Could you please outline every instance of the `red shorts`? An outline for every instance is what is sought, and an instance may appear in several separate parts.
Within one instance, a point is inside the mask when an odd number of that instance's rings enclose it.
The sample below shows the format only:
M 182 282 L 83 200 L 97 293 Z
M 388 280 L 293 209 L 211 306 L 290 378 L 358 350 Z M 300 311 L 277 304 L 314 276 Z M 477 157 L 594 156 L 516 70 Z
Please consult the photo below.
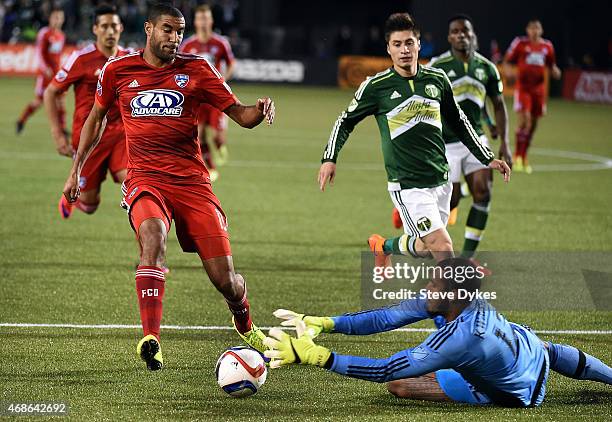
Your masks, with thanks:
M 198 123 L 203 123 L 207 126 L 211 127 L 218 131 L 224 131 L 227 127 L 227 116 L 221 111 L 207 103 L 202 103 L 198 111 Z
M 35 94 L 37 98 L 42 99 L 43 99 L 44 92 L 47 87 L 51 82 L 53 80 L 53 76 L 49 78 L 48 77 L 44 75 L 39 73 L 37 76 L 36 80 L 35 89 Z
M 81 171 L 79 182 L 80 191 L 86 191 L 94 189 L 99 189 L 106 176 L 107 171 L 110 171 L 114 181 L 118 184 L 119 180 L 115 176 L 116 173 L 127 168 L 127 152 L 125 138 L 125 134 L 122 128 L 116 126 L 105 129 L 99 144 L 94 148 Z M 73 138 L 73 147 L 76 149 Z
M 227 219 L 209 183 L 173 184 L 146 177 L 138 177 L 126 179 L 125 186 L 125 194 L 122 204 L 127 207 L 130 223 L 133 229 L 137 234 L 141 223 L 148 218 L 161 218 L 169 231 L 172 220 L 175 220 L 177 237 L 184 252 L 197 252 L 203 259 L 207 259 L 224 256 L 231 256 Z M 142 198 L 142 206 L 138 206 Z
M 544 115 L 546 111 L 546 98 L 543 89 L 526 89 L 516 88 L 514 92 L 514 112 L 522 112 L 526 111 L 535 117 L 540 117 Z

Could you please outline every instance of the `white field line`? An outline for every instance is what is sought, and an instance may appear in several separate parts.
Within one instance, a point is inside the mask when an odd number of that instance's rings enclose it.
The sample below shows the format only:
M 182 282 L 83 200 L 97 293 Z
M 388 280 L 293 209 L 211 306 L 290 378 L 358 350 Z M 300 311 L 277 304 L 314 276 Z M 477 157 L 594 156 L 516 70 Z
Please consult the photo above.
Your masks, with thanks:
M 59 324 L 37 323 L 0 323 L 0 328 L 4 327 L 11 328 L 56 328 L 79 329 L 140 329 L 141 325 L 104 324 Z M 208 326 L 190 325 L 186 326 L 170 325 L 162 325 L 161 328 L 165 330 L 194 331 L 232 331 L 235 329 L 230 326 Z M 539 334 L 557 334 L 580 335 L 612 335 L 612 330 L 534 330 Z M 408 332 L 435 332 L 436 330 L 432 328 L 401 328 L 393 331 Z M 274 327 L 259 327 L 264 330 L 268 330 Z M 275 327 L 287 330 L 286 327 Z
M 532 148 L 531 153 L 538 156 L 555 157 L 565 158 L 586 161 L 585 163 L 542 164 L 533 166 L 535 171 L 540 172 L 563 172 L 605 170 L 612 169 L 612 158 L 604 156 L 571 151 L 567 151 L 543 148 Z M 303 169 L 317 169 L 321 165 L 317 162 L 289 161 L 232 160 L 226 164 L 230 167 L 256 168 Z M 14 152 L 0 151 L 0 159 L 23 160 L 47 160 L 58 161 L 62 160 L 66 161 L 66 158 L 51 153 L 27 152 Z M 383 171 L 382 163 L 377 162 L 375 163 L 346 163 L 342 165 L 342 169 L 360 171 Z

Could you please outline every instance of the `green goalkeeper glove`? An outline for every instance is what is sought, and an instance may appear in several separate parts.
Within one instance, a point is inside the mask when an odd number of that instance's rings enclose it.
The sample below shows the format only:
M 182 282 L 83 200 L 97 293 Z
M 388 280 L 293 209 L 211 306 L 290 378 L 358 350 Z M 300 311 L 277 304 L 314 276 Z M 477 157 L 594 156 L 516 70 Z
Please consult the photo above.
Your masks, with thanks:
M 299 321 L 296 328 L 301 337 L 297 338 L 292 337 L 278 328 L 272 328 L 269 332 L 269 336 L 264 339 L 264 344 L 271 349 L 264 352 L 264 356 L 272 359 L 270 363 L 270 368 L 276 368 L 292 363 L 307 364 L 324 367 L 331 354 L 330 350 L 324 347 L 315 344 L 310 336 L 304 334 L 306 327 L 303 321 Z
M 303 321 L 306 327 L 305 335 L 306 334 L 313 339 L 321 333 L 329 333 L 333 331 L 334 327 L 334 322 L 332 318 L 328 317 L 306 316 L 307 315 L 297 313 L 293 311 L 282 309 L 278 309 L 272 313 L 277 318 L 282 319 L 281 325 L 287 327 L 297 327 L 298 321 Z M 302 336 L 298 332 L 298 338 Z

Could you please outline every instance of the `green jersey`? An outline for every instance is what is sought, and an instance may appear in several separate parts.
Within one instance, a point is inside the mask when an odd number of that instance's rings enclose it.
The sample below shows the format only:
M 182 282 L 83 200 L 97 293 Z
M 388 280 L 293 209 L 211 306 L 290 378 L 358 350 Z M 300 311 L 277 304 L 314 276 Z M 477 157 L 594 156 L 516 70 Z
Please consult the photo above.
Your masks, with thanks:
M 451 81 L 454 97 L 478 134 L 482 136 L 483 132 L 481 120 L 486 97 L 494 97 L 500 95 L 504 89 L 499 72 L 494 64 L 478 53 L 474 53 L 468 62 L 464 62 L 454 56 L 451 52 L 447 51 L 441 55 L 432 59 L 428 65 L 443 70 Z M 443 136 L 446 143 L 458 142 L 460 137 L 451 126 L 443 124 Z
M 341 113 L 334 126 L 322 158 L 322 162 L 336 162 L 340 150 L 347 140 L 355 125 L 369 115 L 375 115 L 380 133 L 384 162 L 389 182 L 398 184 L 401 189 L 435 187 L 446 183 L 448 179 L 448 165 L 445 155 L 445 146 L 442 135 L 442 119 L 458 134 L 461 140 L 484 165 L 488 165 L 493 159 L 493 153 L 479 142 L 477 134 L 455 101 L 449 79 L 442 70 L 419 65 L 415 76 L 407 78 L 400 75 L 392 68 L 366 79 L 360 86 L 346 110 Z

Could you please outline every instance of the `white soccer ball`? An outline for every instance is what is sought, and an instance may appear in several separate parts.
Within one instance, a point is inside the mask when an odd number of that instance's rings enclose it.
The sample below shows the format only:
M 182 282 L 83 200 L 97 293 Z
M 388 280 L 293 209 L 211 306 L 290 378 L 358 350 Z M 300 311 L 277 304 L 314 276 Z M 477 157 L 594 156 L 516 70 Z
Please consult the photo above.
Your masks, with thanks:
M 243 346 L 238 346 L 227 349 L 218 359 L 215 370 L 218 384 L 229 395 L 235 397 L 246 397 L 255 394 L 264 383 L 267 376 L 267 370 L 262 356 L 256 350 Z

